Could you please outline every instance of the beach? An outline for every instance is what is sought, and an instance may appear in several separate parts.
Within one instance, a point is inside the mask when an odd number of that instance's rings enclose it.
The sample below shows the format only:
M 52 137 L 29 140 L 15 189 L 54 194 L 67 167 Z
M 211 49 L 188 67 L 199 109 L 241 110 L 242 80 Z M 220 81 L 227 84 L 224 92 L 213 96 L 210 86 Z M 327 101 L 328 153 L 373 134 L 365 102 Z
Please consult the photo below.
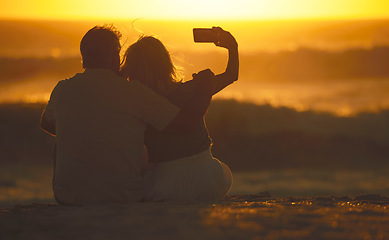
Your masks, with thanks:
M 354 198 L 329 196 L 323 197 L 294 197 L 280 198 L 271 196 L 267 191 L 253 195 L 235 195 L 227 196 L 224 200 L 212 202 L 145 202 L 122 205 L 68 206 L 60 206 L 54 203 L 35 203 L 28 205 L 17 205 L 13 207 L 0 209 L 0 239 L 149 239 L 321 239 L 389 239 L 389 198 L 374 194 L 360 195 Z

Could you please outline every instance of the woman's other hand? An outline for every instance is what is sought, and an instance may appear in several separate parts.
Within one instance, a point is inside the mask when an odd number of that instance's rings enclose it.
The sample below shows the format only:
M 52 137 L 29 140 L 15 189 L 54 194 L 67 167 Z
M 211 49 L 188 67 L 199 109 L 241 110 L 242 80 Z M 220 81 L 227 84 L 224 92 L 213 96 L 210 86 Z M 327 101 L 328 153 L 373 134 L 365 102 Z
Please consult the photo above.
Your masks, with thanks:
M 199 83 L 202 88 L 205 89 L 211 89 L 215 75 L 210 69 L 206 69 L 196 73 L 192 74 L 193 80 Z
M 215 45 L 219 47 L 221 47 L 229 49 L 233 49 L 238 47 L 238 45 L 235 39 L 231 33 L 222 29 L 221 27 L 212 27 L 212 29 L 216 36 L 214 37 L 218 40 L 215 41 Z

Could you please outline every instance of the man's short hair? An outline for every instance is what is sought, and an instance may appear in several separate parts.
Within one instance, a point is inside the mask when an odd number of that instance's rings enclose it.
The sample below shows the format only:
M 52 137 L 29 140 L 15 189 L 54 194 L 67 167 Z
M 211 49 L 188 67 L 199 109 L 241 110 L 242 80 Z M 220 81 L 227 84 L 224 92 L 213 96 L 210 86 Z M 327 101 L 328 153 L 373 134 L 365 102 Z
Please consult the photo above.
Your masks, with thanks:
M 114 67 L 111 60 L 118 58 L 121 49 L 120 42 L 121 34 L 114 26 L 108 25 L 102 26 L 96 26 L 89 30 L 84 36 L 81 41 L 80 45 L 80 49 L 83 61 L 83 68 L 114 68 L 119 67 L 120 63 L 120 59 L 118 63 L 119 65 Z

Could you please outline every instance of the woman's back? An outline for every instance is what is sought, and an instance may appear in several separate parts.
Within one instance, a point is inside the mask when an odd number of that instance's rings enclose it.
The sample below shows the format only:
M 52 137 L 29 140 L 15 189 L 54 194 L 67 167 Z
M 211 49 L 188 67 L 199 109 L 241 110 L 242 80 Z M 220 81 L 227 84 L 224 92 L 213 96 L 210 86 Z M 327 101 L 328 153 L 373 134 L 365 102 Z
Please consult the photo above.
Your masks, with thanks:
M 203 119 L 193 131 L 176 133 L 175 132 L 159 131 L 152 127 L 148 127 L 145 133 L 145 144 L 148 150 L 149 158 L 149 162 L 156 163 L 165 162 L 197 154 L 209 149 L 212 143 L 207 130 L 204 119 Z M 200 86 L 195 80 L 191 80 L 184 83 L 177 83 L 178 86 L 172 92 L 166 96 L 168 100 L 179 107 L 181 107 L 187 103 L 197 92 Z

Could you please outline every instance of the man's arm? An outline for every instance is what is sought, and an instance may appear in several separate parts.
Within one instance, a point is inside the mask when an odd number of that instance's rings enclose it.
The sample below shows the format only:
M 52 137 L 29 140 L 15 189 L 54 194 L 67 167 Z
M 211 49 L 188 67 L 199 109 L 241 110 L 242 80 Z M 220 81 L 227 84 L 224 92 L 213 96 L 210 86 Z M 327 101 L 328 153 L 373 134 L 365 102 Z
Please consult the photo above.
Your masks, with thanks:
M 56 136 L 56 122 L 55 118 L 56 106 L 56 100 L 58 93 L 62 87 L 65 81 L 59 81 L 52 91 L 50 98 L 41 116 L 40 123 L 40 125 L 41 129 L 45 131 L 51 135 Z
M 187 104 L 182 107 L 177 115 L 168 125 L 163 131 L 174 131 L 187 132 L 192 131 L 203 118 L 208 110 L 212 97 L 212 93 L 209 85 L 212 81 L 215 76 L 211 70 L 207 69 L 193 75 L 196 81 L 200 82 L 200 87 L 196 94 Z
M 50 123 L 47 119 L 45 115 L 45 110 L 44 110 L 41 117 L 40 124 L 41 129 L 42 129 L 48 133 L 54 136 L 56 136 L 56 129 L 55 124 Z

